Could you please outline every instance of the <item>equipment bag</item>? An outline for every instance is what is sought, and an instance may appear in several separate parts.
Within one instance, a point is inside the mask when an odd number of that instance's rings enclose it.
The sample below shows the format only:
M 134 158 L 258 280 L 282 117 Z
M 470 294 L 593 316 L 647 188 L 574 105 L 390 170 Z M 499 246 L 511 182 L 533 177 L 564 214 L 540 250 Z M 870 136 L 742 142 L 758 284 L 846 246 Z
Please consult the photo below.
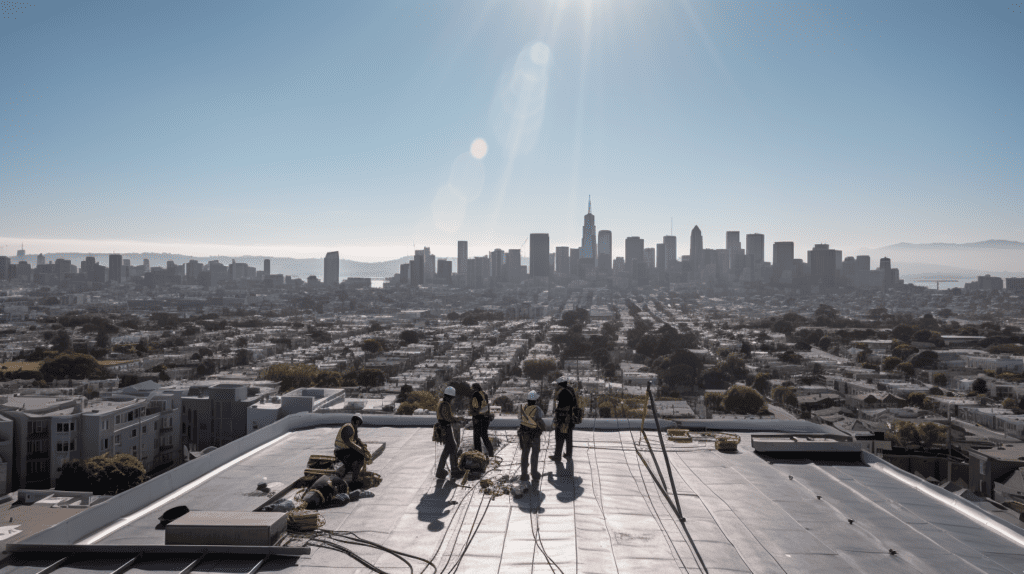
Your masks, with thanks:
M 433 442 L 444 443 L 447 431 L 447 429 L 440 421 L 433 424 L 433 433 L 432 438 Z

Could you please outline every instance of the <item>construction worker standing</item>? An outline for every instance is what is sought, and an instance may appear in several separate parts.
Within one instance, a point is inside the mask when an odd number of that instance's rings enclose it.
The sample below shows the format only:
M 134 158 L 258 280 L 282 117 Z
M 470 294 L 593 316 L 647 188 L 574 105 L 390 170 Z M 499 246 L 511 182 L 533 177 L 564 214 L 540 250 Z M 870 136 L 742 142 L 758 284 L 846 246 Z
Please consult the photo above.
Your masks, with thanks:
M 490 412 L 488 397 L 479 383 L 473 383 L 472 388 L 474 392 L 472 396 L 470 408 L 473 416 L 473 435 L 474 449 L 485 453 L 488 457 L 493 456 L 493 448 L 488 435 L 488 429 L 492 416 Z M 486 448 L 486 452 L 481 449 L 482 444 Z
M 520 426 L 518 432 L 521 450 L 521 473 L 520 480 L 529 480 L 528 471 L 528 462 L 532 471 L 530 475 L 535 479 L 539 478 L 538 463 L 541 433 L 547 430 L 543 418 L 543 413 L 537 404 L 538 396 L 537 391 L 530 391 L 527 396 L 528 403 L 520 408 Z
M 562 455 L 563 443 L 565 447 L 565 459 L 570 460 L 572 456 L 573 445 L 572 440 L 572 431 L 574 427 L 573 416 L 573 409 L 579 405 L 575 391 L 568 386 L 569 378 L 564 376 L 554 381 L 558 388 L 555 400 L 555 409 L 553 420 L 556 441 L 554 454 L 548 458 L 558 463 Z
M 438 423 L 438 430 L 442 435 L 444 447 L 439 460 L 435 476 L 440 479 L 446 478 L 445 462 L 446 458 L 450 461 L 450 470 L 453 478 L 458 470 L 457 457 L 458 445 L 455 439 L 455 430 L 453 426 L 462 422 L 462 420 L 454 416 L 451 403 L 456 394 L 454 387 L 448 386 L 445 390 L 436 412 Z
M 358 437 L 358 429 L 363 421 L 359 415 L 354 415 L 351 420 L 340 428 L 336 436 L 334 456 L 341 464 L 338 474 L 343 477 L 349 472 L 356 473 L 361 470 L 364 464 L 371 460 L 371 455 L 368 448 Z

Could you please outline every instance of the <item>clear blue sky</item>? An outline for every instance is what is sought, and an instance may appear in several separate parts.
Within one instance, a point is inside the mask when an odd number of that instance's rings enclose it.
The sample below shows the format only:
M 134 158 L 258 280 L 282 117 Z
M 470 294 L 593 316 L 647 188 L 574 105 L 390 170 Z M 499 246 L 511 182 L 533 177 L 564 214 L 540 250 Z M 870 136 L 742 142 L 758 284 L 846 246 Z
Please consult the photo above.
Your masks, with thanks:
M 35 2 L 5 2 L 0 27 L 0 220 L 0 241 L 8 255 L 22 239 L 30 252 L 75 250 L 294 255 L 340 250 L 342 258 L 385 260 L 427 245 L 440 255 L 454 255 L 456 240 L 469 239 L 471 253 L 519 247 L 531 232 L 550 232 L 553 245 L 579 245 L 588 195 L 592 196 L 598 229 L 612 229 L 617 256 L 626 236 L 639 235 L 653 246 L 673 223 L 684 254 L 692 226 L 702 227 L 705 247 L 724 248 L 726 230 L 764 233 L 767 242 L 795 240 L 798 253 L 825 241 L 846 252 L 900 242 L 1024 240 L 1021 141 L 1024 82 L 1024 9 L 1020 2 L 643 2 L 631 0 L 419 2 Z M 476 138 L 487 141 L 487 155 L 478 160 L 468 154 Z

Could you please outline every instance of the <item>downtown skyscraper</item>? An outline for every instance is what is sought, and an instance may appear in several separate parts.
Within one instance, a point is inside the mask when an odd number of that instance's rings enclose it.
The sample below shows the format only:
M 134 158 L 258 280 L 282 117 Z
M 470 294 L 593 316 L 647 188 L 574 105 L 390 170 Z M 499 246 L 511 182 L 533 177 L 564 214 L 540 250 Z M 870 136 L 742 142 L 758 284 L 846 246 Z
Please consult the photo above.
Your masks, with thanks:
M 597 256 L 597 244 L 595 218 L 591 211 L 591 203 L 588 197 L 588 212 L 584 218 L 583 232 L 581 246 L 579 253 L 580 263 L 582 267 L 594 268 Z

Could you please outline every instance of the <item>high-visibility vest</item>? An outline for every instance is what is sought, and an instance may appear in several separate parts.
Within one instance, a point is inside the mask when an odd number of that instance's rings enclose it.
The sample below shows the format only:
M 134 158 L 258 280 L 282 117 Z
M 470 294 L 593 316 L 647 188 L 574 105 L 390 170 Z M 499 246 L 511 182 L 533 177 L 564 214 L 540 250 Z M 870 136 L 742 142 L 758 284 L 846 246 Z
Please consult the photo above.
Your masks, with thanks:
M 483 391 L 476 391 L 473 395 L 472 401 L 474 408 L 474 414 L 479 415 L 487 414 L 489 411 L 489 402 L 486 395 Z
M 454 417 L 450 403 L 442 399 L 440 402 L 436 411 L 437 420 L 446 423 L 450 423 Z
M 535 405 L 525 405 L 521 407 L 520 418 L 521 425 L 528 428 L 535 429 L 539 428 L 536 422 L 538 411 L 538 407 Z
M 346 428 L 352 428 L 352 435 L 351 442 L 358 445 L 358 437 L 356 428 L 350 423 L 346 423 L 339 430 L 336 436 L 335 443 L 335 449 L 342 450 L 351 450 L 351 447 L 343 440 L 343 433 Z

